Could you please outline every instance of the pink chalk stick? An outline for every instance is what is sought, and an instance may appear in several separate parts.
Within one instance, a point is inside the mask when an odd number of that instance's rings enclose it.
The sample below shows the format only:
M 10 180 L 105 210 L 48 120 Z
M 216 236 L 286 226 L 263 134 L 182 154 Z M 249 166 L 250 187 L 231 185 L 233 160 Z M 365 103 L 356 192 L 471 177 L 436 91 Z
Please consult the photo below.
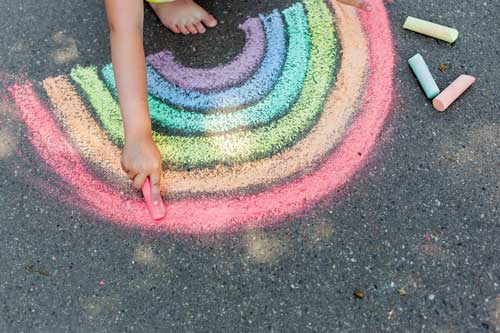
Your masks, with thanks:
M 445 111 L 448 107 L 462 95 L 475 81 L 475 77 L 467 75 L 461 75 L 443 91 L 433 100 L 433 105 L 435 109 L 441 112 Z
M 159 220 L 163 218 L 166 214 L 166 209 L 164 204 L 162 200 L 156 205 L 152 202 L 151 185 L 150 181 L 148 176 L 145 181 L 142 187 L 142 191 L 144 196 L 146 206 L 149 213 L 152 219 L 157 220 Z

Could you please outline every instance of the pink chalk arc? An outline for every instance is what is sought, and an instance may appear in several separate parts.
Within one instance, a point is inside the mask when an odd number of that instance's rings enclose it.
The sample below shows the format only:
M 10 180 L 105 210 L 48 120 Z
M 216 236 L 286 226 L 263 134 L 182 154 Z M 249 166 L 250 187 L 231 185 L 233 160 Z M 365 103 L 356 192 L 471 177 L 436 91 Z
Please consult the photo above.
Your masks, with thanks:
M 364 166 L 382 130 L 392 102 L 394 61 L 393 44 L 387 13 L 381 0 L 374 0 L 372 12 L 359 14 L 369 41 L 369 56 L 370 70 L 360 112 L 353 122 L 342 142 L 332 154 L 312 173 L 283 185 L 274 186 L 260 193 L 224 198 L 185 199 L 167 203 L 167 216 L 158 222 L 150 219 L 142 200 L 128 198 L 102 182 L 90 173 L 83 160 L 70 144 L 53 146 L 52 142 L 66 142 L 64 135 L 54 122 L 50 112 L 37 96 L 30 83 L 13 85 L 8 89 L 18 108 L 20 116 L 27 126 L 32 144 L 40 156 L 54 172 L 67 182 L 74 191 L 75 200 L 81 201 L 90 212 L 118 224 L 138 228 L 159 230 L 171 233 L 194 234 L 201 234 L 264 226 L 300 212 L 333 193 L 349 182 L 355 173 Z

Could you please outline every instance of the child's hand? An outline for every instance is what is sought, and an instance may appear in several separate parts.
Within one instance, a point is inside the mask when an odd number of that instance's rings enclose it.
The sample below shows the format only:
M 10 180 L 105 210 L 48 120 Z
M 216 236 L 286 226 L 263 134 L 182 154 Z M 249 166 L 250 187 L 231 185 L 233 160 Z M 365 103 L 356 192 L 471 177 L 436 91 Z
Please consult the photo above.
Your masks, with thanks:
M 371 11 L 372 8 L 368 0 L 337 0 L 338 2 L 364 10 L 369 11 Z
M 338 2 L 351 6 L 364 10 L 369 11 L 373 10 L 372 9 L 372 7 L 369 2 L 371 1 L 369 0 L 337 0 Z M 387 0 L 388 3 L 392 3 L 394 1 L 392 0 Z
M 140 189 L 144 183 L 145 179 L 149 176 L 151 185 L 152 200 L 154 204 L 158 203 L 162 200 L 160 193 L 160 187 L 162 160 L 161 155 L 157 147 L 153 141 L 150 135 L 149 135 L 144 138 L 131 140 L 125 143 L 121 158 L 121 164 L 123 169 L 132 181 L 135 188 Z

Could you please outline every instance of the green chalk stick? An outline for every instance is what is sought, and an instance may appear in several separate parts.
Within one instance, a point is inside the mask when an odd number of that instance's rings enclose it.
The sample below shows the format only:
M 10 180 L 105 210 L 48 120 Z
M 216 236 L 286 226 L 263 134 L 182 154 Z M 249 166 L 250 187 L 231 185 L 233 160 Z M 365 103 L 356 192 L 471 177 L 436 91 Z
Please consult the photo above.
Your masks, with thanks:
M 404 23 L 403 28 L 409 30 L 432 37 L 445 41 L 449 43 L 454 43 L 457 39 L 460 33 L 455 29 L 451 28 L 413 17 L 409 16 Z
M 416 77 L 423 89 L 428 99 L 432 99 L 437 96 L 441 92 L 437 85 L 428 67 L 423 58 L 420 54 L 416 54 L 416 55 L 409 59 L 408 62 Z

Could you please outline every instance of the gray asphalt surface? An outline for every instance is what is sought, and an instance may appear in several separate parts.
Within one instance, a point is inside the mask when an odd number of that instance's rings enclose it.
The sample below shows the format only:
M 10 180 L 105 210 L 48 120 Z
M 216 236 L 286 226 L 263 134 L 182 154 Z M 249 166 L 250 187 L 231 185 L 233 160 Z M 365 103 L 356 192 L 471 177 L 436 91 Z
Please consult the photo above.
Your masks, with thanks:
M 389 6 L 397 54 L 395 100 L 390 120 L 370 165 L 345 190 L 341 197 L 324 202 L 312 211 L 272 229 L 199 238 L 184 238 L 147 234 L 121 229 L 55 200 L 23 180 L 23 173 L 47 182 L 52 176 L 39 166 L 35 154 L 21 163 L 13 153 L 0 155 L 0 332 L 92 332 L 245 331 L 414 332 L 500 332 L 500 173 L 500 76 L 499 1 L 418 0 L 397 2 Z M 34 81 L 68 71 L 75 65 L 105 64 L 109 62 L 107 26 L 101 1 L 4 0 L 0 2 L 0 88 L 22 76 Z M 206 7 L 219 18 L 221 26 L 201 37 L 174 36 L 163 29 L 148 9 L 145 36 L 147 53 L 172 48 L 186 65 L 210 66 L 232 58 L 243 45 L 243 37 L 235 26 L 245 17 L 290 5 L 283 1 L 207 1 Z M 405 61 L 419 51 L 432 67 L 439 85 L 444 86 L 462 73 L 476 75 L 478 83 L 446 113 L 436 113 L 419 88 Z M 463 34 L 453 47 L 400 29 L 407 14 L 457 27 Z M 10 111 L 12 107 L 2 91 L 1 135 L 10 135 L 19 150 L 30 151 L 30 145 Z M 62 63 L 55 52 L 76 48 L 79 57 Z M 354 298 L 353 291 L 360 289 L 366 294 L 363 299 Z M 452 66 L 443 73 L 436 70 L 442 62 Z M 405 296 L 398 294 L 396 288 L 404 288 Z

